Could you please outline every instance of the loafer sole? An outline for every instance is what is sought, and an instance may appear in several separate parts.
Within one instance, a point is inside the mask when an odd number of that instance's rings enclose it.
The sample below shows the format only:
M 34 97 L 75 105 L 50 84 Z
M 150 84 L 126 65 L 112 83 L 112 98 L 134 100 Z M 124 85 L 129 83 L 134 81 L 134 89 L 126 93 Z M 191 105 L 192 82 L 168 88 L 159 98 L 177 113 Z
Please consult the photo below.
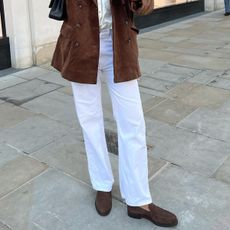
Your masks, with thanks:
M 156 225 L 162 227 L 173 227 L 177 225 L 179 223 L 171 224 L 162 224 L 155 221 L 150 217 L 149 216 L 145 216 L 141 214 L 133 213 L 128 211 L 127 213 L 129 217 L 133 218 L 138 219 L 144 218 L 147 219 Z

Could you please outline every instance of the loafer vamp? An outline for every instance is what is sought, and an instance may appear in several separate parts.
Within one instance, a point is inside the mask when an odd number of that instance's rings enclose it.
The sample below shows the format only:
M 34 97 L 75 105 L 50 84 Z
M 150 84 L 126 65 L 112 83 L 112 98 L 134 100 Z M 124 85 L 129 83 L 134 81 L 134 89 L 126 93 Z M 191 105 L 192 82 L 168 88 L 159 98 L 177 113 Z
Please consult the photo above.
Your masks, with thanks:
M 157 225 L 164 226 L 174 226 L 178 224 L 178 221 L 176 215 L 168 211 L 153 204 L 150 204 L 149 207 L 149 209 L 152 211 L 149 213 L 151 218 Z
M 172 227 L 177 225 L 178 223 L 177 217 L 174 214 L 151 203 L 149 206 L 150 211 L 149 211 L 137 206 L 128 206 L 128 215 L 134 218 L 139 218 L 137 219 L 144 218 L 145 218 L 149 220 L 155 224 L 159 226 L 166 227 Z
M 97 193 L 95 203 L 96 209 L 99 214 L 103 216 L 108 215 L 112 207 L 112 196 L 111 192 L 107 192 L 97 191 Z

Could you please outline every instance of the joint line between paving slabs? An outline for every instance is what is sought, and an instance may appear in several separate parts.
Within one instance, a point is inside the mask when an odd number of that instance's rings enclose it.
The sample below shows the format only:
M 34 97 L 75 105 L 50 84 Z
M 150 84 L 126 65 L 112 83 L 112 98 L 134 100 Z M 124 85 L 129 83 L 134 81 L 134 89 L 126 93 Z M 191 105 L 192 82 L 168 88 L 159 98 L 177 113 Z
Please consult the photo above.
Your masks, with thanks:
M 1 218 L 0 221 L 2 223 L 11 230 L 13 230 L 13 226 L 12 228 L 9 224 L 6 224 Z
M 42 227 L 37 223 L 33 221 L 32 222 L 35 226 L 41 230 L 46 230 L 46 229 Z
M 25 185 L 30 183 L 32 181 L 38 177 L 42 175 L 48 171 L 49 167 L 47 168 L 42 172 L 29 180 L 22 184 L 18 187 L 14 189 L 8 193 L 4 195 L 4 196 L 0 198 L 0 202 L 2 200 L 13 193 L 18 190 Z
M 170 162 L 168 162 L 163 166 L 154 174 L 149 178 L 149 182 L 162 172 L 169 164 L 170 166 Z
M 192 130 L 188 128 L 184 127 L 176 126 L 176 128 L 189 132 L 195 134 L 209 138 L 215 140 L 220 141 L 224 143 L 228 143 L 226 144 L 230 143 L 224 140 L 218 139 L 215 137 L 209 136 L 206 134 L 201 133 L 195 130 Z

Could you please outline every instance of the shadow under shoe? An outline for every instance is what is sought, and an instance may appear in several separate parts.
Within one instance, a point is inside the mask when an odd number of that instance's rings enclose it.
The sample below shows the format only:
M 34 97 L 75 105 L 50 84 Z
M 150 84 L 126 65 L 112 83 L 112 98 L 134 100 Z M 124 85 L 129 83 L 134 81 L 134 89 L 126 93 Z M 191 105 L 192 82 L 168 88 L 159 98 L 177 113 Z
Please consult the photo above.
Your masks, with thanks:
M 127 205 L 127 213 L 129 217 L 140 219 L 143 218 L 147 219 L 154 223 L 156 225 L 163 227 L 172 227 L 177 225 L 178 224 L 178 220 L 176 216 L 176 215 L 151 203 L 148 207 L 149 207 L 150 211 L 144 209 L 138 206 L 131 206 Z
M 95 202 L 95 207 L 99 215 L 104 216 L 108 215 L 110 212 L 112 208 L 112 192 L 97 191 Z

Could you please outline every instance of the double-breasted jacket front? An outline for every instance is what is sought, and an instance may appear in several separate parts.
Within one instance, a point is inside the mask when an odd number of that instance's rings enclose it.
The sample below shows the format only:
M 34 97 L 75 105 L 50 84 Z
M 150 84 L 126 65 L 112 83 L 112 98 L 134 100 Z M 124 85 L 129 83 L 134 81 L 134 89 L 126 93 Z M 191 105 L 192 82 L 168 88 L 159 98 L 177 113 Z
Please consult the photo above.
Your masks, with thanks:
M 99 60 L 100 44 L 100 33 L 98 13 L 97 4 L 97 0 L 66 0 L 67 18 L 63 21 L 51 61 L 51 65 L 61 73 L 62 77 L 68 80 L 81 83 L 96 84 L 97 82 L 97 73 Z M 113 50 L 114 78 L 114 83 L 122 82 L 139 78 L 141 75 L 138 59 L 137 34 L 140 32 L 134 23 L 134 14 L 130 9 L 129 0 L 109 0 L 111 5 L 112 25 Z

